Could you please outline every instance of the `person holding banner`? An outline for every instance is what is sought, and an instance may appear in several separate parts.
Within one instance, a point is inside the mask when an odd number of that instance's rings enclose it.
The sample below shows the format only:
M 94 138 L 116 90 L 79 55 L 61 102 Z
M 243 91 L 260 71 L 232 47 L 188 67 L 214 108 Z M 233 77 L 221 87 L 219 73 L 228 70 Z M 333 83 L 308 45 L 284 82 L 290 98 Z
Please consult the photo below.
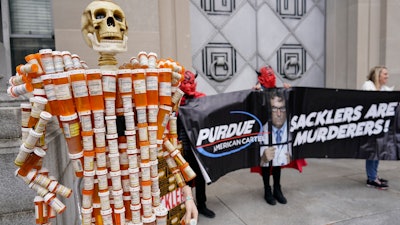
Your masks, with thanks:
M 289 143 L 288 145 L 289 136 L 287 123 L 286 106 L 284 95 L 279 89 L 272 89 L 270 92 L 271 118 L 271 122 L 267 123 L 263 126 L 263 146 L 260 147 L 261 163 L 261 168 L 265 194 L 264 197 L 268 204 L 275 205 L 277 201 L 282 204 L 286 204 L 287 200 L 282 192 L 280 183 L 281 171 L 281 166 L 287 165 L 290 161 L 291 151 Z M 270 178 L 271 174 L 273 178 L 273 193 L 270 184 Z
M 206 205 L 206 183 L 201 171 L 198 161 L 197 161 L 192 149 L 189 138 L 186 133 L 184 129 L 178 115 L 178 126 L 179 138 L 182 142 L 183 150 L 186 159 L 189 163 L 196 174 L 196 176 L 190 184 L 191 187 L 195 187 L 195 191 L 197 207 L 199 213 L 209 218 L 214 218 L 215 214 L 212 210 L 208 209 Z M 198 98 L 205 96 L 205 94 L 196 90 L 197 83 L 195 82 L 196 75 L 191 72 L 192 71 L 187 70 L 184 74 L 185 78 L 184 79 L 179 87 L 184 93 L 180 105 L 185 105 L 187 100 Z
M 384 66 L 376 66 L 371 68 L 366 80 L 362 86 L 362 89 L 368 91 L 392 91 L 394 88 L 386 86 L 389 77 L 387 68 Z M 389 187 L 388 184 L 388 180 L 379 177 L 378 172 L 379 160 L 375 160 L 367 159 L 366 162 L 366 169 L 367 179 L 366 183 L 367 187 L 373 187 L 378 189 L 385 190 Z
M 251 172 L 260 172 L 262 176 L 264 185 L 264 198 L 268 204 L 275 205 L 277 201 L 282 204 L 286 204 L 287 200 L 282 193 L 280 182 L 281 172 L 281 168 L 294 168 L 302 172 L 302 167 L 308 165 L 304 159 L 298 159 L 290 162 L 291 146 L 288 142 L 290 136 L 288 132 L 287 121 L 286 104 L 283 92 L 276 89 L 276 76 L 271 66 L 263 66 L 258 73 L 258 82 L 252 89 L 266 91 L 270 90 L 271 121 L 263 126 L 263 146 L 260 147 L 261 163 L 261 167 L 255 167 L 251 168 Z M 272 175 L 274 183 L 274 188 L 273 193 L 270 184 L 270 176 Z M 290 88 L 290 84 L 284 83 L 284 88 Z M 268 140 L 272 140 L 272 143 Z M 281 145 L 276 145 L 281 143 Z

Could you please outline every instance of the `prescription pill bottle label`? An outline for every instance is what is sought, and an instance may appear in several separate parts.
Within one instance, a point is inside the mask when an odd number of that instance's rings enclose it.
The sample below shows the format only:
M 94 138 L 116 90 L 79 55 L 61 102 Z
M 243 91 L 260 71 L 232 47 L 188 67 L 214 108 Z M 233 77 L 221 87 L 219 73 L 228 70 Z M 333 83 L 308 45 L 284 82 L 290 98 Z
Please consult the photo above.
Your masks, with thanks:
M 147 90 L 150 91 L 154 91 L 158 90 L 158 77 L 156 76 L 147 76 L 146 78 Z
M 80 134 L 80 127 L 79 123 L 74 123 L 70 125 L 70 133 L 71 137 L 79 136 Z
M 53 57 L 54 64 L 55 68 L 55 70 L 59 72 L 63 72 L 64 70 L 64 66 L 63 59 L 60 57 Z
M 151 56 L 149 54 L 148 59 L 148 64 L 149 68 L 156 68 L 157 62 L 157 57 Z
M 93 117 L 95 128 L 100 128 L 104 127 L 104 117 L 103 113 L 93 113 Z
M 21 124 L 26 127 L 28 126 L 30 116 L 30 112 L 21 112 L 21 122 L 22 120 Z
M 109 215 L 105 215 L 101 218 L 103 218 L 103 225 L 112 225 L 113 223 L 112 217 L 111 214 Z
M 73 123 L 69 124 L 67 123 L 63 123 L 63 128 L 64 134 L 66 138 L 71 138 L 80 135 L 80 127 L 79 123 Z
M 108 148 L 110 153 L 118 153 L 118 141 L 115 137 L 115 139 L 108 139 L 107 144 L 108 142 Z
M 102 81 L 99 79 L 95 79 L 97 80 L 88 80 L 88 82 L 89 92 L 90 96 L 96 96 L 103 95 L 102 86 Z
M 106 167 L 106 157 L 105 153 L 100 153 L 102 154 L 97 153 L 96 156 L 97 167 Z
M 50 101 L 57 100 L 56 95 L 55 89 L 55 85 L 53 84 L 48 84 L 44 86 L 44 87 L 48 101 Z
M 72 191 L 72 190 L 64 186 L 61 186 L 57 188 L 57 194 L 59 194 L 64 197 L 69 197 L 71 195 Z
M 150 108 L 148 108 L 147 116 L 148 118 L 148 122 L 152 123 L 156 123 L 157 122 L 157 118 L 158 110 L 157 105 L 156 107 Z
M 98 182 L 100 191 L 101 190 L 106 190 L 108 188 L 108 184 L 106 175 L 102 175 L 104 176 L 98 176 Z
M 71 138 L 71 135 L 70 132 L 71 134 L 69 124 L 63 123 L 63 131 L 65 138 Z
M 75 99 L 76 98 L 83 97 L 87 97 L 88 95 L 88 90 L 86 85 L 86 81 L 84 80 L 80 81 L 76 81 L 72 82 L 72 86 Z
M 120 164 L 123 165 L 127 165 L 129 164 L 128 157 L 126 150 L 124 152 L 120 152 Z
M 135 94 L 142 94 L 146 93 L 146 84 L 145 79 L 137 79 L 139 80 L 134 80 L 134 86 Z
M 35 205 L 35 218 L 38 219 L 39 219 L 41 215 L 40 214 L 40 207 L 42 207 L 42 204 L 38 205 Z
M 139 204 L 140 202 L 140 194 L 139 190 L 135 191 L 136 190 L 132 190 L 130 191 L 131 195 L 131 200 L 132 204 Z
M 54 73 L 55 72 L 54 67 L 53 61 L 52 57 L 48 58 L 46 58 L 42 57 L 41 59 L 41 63 L 45 69 L 45 70 L 47 74 L 52 73 Z
M 112 100 L 108 101 L 107 99 L 105 102 L 106 112 L 109 112 L 110 115 L 115 114 L 110 112 L 115 112 L 115 99 L 114 101 Z
M 71 160 L 73 167 L 75 172 L 83 172 L 83 168 L 82 163 L 80 159 L 75 159 L 77 160 Z
M 91 115 L 82 115 L 84 116 L 80 116 L 80 120 L 82 125 L 82 130 L 84 131 L 88 131 L 92 130 L 92 126 Z
M 135 128 L 134 116 L 133 115 L 131 116 L 125 116 L 125 120 L 126 130 L 134 130 Z
M 130 185 L 131 187 L 135 187 L 139 186 L 140 183 L 139 178 L 139 173 L 130 173 L 129 177 L 130 179 Z
M 58 85 L 55 85 L 55 88 L 56 96 L 58 100 L 67 100 L 72 98 L 72 95 L 69 86 L 69 84 L 62 84 Z
M 169 119 L 169 114 L 166 114 L 163 119 L 161 125 L 163 126 L 161 127 L 166 127 L 168 123 Z
M 130 78 L 118 78 L 119 85 L 120 89 L 119 91 L 122 93 L 124 93 L 131 92 L 132 90 L 132 79 Z
M 116 80 L 115 76 L 104 76 L 102 77 L 103 91 L 106 92 L 114 92 L 115 94 L 116 90 Z
M 171 83 L 169 82 L 160 82 L 159 85 L 160 85 L 159 88 L 160 86 L 159 92 L 159 96 L 171 96 Z
M 66 53 L 62 55 L 64 63 L 66 69 L 71 68 L 73 68 L 73 64 L 72 59 L 70 54 Z

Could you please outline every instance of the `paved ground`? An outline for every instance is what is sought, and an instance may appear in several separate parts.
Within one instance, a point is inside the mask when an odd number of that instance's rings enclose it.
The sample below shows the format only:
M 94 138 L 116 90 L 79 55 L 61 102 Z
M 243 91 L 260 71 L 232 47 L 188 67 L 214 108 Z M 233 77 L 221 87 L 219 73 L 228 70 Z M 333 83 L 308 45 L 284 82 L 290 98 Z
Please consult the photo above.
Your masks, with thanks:
M 263 198 L 263 188 L 261 175 L 251 174 L 248 169 L 239 170 L 226 175 L 207 187 L 208 207 L 216 212 L 216 218 L 210 219 L 200 215 L 198 225 L 328 225 L 370 225 L 385 225 L 400 224 L 400 161 L 380 161 L 379 172 L 381 177 L 389 179 L 390 189 L 385 191 L 365 187 L 365 160 L 343 159 L 307 159 L 308 165 L 301 173 L 292 169 L 283 169 L 282 174 L 282 189 L 289 202 L 285 205 L 279 204 L 272 206 L 268 205 Z

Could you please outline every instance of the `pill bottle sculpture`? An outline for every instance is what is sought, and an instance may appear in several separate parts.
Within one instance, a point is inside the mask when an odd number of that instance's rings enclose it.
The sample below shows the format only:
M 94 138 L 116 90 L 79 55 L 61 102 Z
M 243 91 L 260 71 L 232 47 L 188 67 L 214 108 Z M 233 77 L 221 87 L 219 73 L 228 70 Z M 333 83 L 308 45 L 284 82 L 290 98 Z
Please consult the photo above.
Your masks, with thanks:
M 76 204 L 80 211 L 82 225 L 165 224 L 178 224 L 185 211 L 182 196 L 182 187 L 196 175 L 181 154 L 181 145 L 177 138 L 176 123 L 176 113 L 183 94 L 178 87 L 183 77 L 184 67 L 173 60 L 158 59 L 155 53 L 140 52 L 119 67 L 115 55 L 127 51 L 127 27 L 125 14 L 119 6 L 111 1 L 96 0 L 90 3 L 85 9 L 81 19 L 83 37 L 88 45 L 100 54 L 98 61 L 99 69 L 89 69 L 79 56 L 66 51 L 54 51 L 48 48 L 26 56 L 26 63 L 17 66 L 17 74 L 9 80 L 8 94 L 13 97 L 26 94 L 30 95 L 30 103 L 21 103 L 21 116 L 22 144 L 14 163 L 18 167 L 14 175 L 20 178 L 33 190 L 37 192 L 34 202 L 35 206 L 36 224 L 51 224 L 51 219 L 64 212 L 66 207 L 57 196 L 70 197 L 73 191 L 57 181 L 42 164 L 48 150 L 45 140 L 46 125 L 54 116 L 62 129 L 68 148 L 68 155 L 74 169 L 74 174 L 82 183 L 76 191 L 80 201 Z

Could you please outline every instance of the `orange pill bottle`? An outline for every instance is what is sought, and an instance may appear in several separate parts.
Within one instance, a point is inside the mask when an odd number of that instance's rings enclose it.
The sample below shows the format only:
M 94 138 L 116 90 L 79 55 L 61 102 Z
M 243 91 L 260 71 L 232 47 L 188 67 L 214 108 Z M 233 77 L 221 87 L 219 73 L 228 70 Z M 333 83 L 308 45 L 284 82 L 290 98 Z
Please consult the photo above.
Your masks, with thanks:
M 46 204 L 48 205 L 53 209 L 59 214 L 60 214 L 65 211 L 66 207 L 56 196 L 56 195 L 52 193 L 48 193 L 44 198 Z
M 168 220 L 167 218 L 168 216 L 168 210 L 165 206 L 162 206 L 154 208 L 155 213 L 156 217 L 157 224 L 167 224 Z M 183 219 L 182 221 L 184 221 Z
M 89 98 L 88 89 L 84 72 L 84 70 L 74 70 L 70 71 L 70 76 L 71 84 L 73 92 L 75 103 L 76 108 L 78 112 L 83 112 L 92 110 L 91 109 L 90 100 Z
M 36 196 L 34 199 L 35 208 L 36 224 L 43 224 L 47 223 L 48 219 L 47 214 L 47 206 L 44 201 L 44 198 L 40 196 Z
M 20 104 L 21 114 L 21 126 L 24 127 L 28 127 L 30 115 L 31 113 L 32 105 L 29 103 L 22 103 Z
M 135 57 L 131 57 L 130 62 L 131 66 L 132 64 L 132 69 L 136 69 L 140 68 L 140 64 L 138 59 Z
M 171 87 L 172 73 L 171 69 L 167 68 L 161 68 L 163 69 L 159 69 L 159 101 L 161 105 L 166 105 L 170 106 L 172 105 L 172 101 L 171 97 L 172 97 Z
M 19 97 L 19 96 L 33 91 L 33 87 L 31 83 L 26 83 L 15 86 L 9 86 L 7 89 L 7 93 L 12 97 Z
M 158 126 L 157 133 L 157 140 L 162 140 L 163 135 L 166 127 L 168 123 L 170 115 L 171 110 L 172 112 L 172 106 L 160 105 L 157 116 L 157 128 Z
M 142 51 L 140 52 L 139 52 L 137 57 L 141 68 L 147 68 L 149 67 L 148 62 L 149 64 L 148 57 L 148 56 L 146 52 Z
M 20 74 L 37 73 L 38 71 L 38 65 L 29 63 L 26 64 L 22 65 L 23 64 L 19 65 L 18 65 L 16 69 L 19 74 Z M 38 77 L 38 75 L 34 76 L 37 77 Z
M 155 69 L 157 66 L 157 54 L 153 52 L 149 52 L 151 53 L 148 53 L 147 58 L 148 56 L 148 67 L 152 69 Z
M 80 152 L 75 154 L 68 153 L 70 154 L 68 154 L 71 161 L 71 163 L 75 172 L 75 176 L 78 177 L 83 177 L 84 170 L 83 166 L 84 162 L 83 151 Z
M 29 128 L 34 127 L 38 121 L 40 117 L 40 114 L 43 110 L 44 112 L 45 107 L 48 102 L 49 101 L 45 98 L 38 96 L 34 96 L 36 97 L 31 97 L 30 100 L 33 104 L 32 106 L 31 113 L 29 120 L 28 125 Z
M 54 64 L 52 56 L 52 50 L 50 49 L 41 49 L 40 51 L 39 49 L 40 59 L 40 60 L 42 67 L 44 70 L 46 74 L 55 73 L 55 71 Z
M 125 211 L 125 216 L 126 220 L 131 221 L 132 219 L 132 213 L 130 209 L 131 201 L 131 196 L 125 196 L 124 194 L 123 198 Z
M 110 98 L 116 98 L 116 82 L 117 78 L 116 77 L 117 75 L 115 71 L 102 71 L 102 79 L 103 95 L 105 99 Z
M 60 51 L 53 51 L 52 54 L 54 66 L 55 72 L 59 73 L 60 72 L 64 72 L 64 64 L 62 54 Z
M 82 225 L 92 225 L 92 219 L 93 207 L 87 208 L 83 208 L 82 206 L 81 211 L 81 213 Z
M 132 93 L 132 76 L 131 71 L 132 70 L 128 69 L 117 70 L 118 76 L 118 88 L 119 92 L 122 96 L 125 95 L 131 95 Z
M 19 153 L 18 154 L 14 161 L 14 164 L 19 167 L 23 164 L 28 157 L 34 150 L 35 149 L 28 149 L 23 143 L 20 147 Z
M 84 68 L 81 63 L 81 61 L 79 55 L 75 54 L 72 54 L 71 56 L 73 64 L 75 69 L 82 69 Z
M 63 60 L 64 66 L 66 71 L 72 70 L 74 69 L 74 65 L 72 60 L 71 53 L 68 51 L 62 51 L 61 53 Z
M 50 74 L 48 75 L 42 75 L 41 77 L 44 87 L 45 92 L 47 97 L 48 103 L 50 107 L 52 114 L 56 116 L 60 115 L 60 108 L 56 95 L 55 90 L 55 86 L 52 80 L 52 75 Z
M 140 106 L 139 107 L 147 106 L 146 84 L 146 82 L 145 69 L 135 69 L 133 70 L 132 71 L 133 78 L 134 98 L 135 105 L 136 107 Z
M 158 105 L 158 70 L 156 69 L 146 69 L 146 84 L 147 104 L 149 105 Z
M 30 154 L 22 165 L 18 171 L 18 174 L 25 177 L 36 165 L 46 154 L 46 152 L 42 149 L 38 147 L 35 147 L 33 153 Z
M 93 110 L 104 110 L 104 101 L 102 83 L 102 79 L 101 70 L 97 69 L 88 69 L 90 70 L 86 70 L 86 77 L 88 85 L 89 96 L 91 108 Z
M 114 216 L 115 224 L 118 225 L 125 225 L 125 207 L 124 207 L 117 209 L 118 208 L 114 209 Z
M 17 73 L 16 74 L 16 75 L 10 77 L 9 80 L 9 84 L 12 86 L 16 86 L 29 82 L 29 81 L 25 75 L 21 75 Z
M 26 62 L 30 63 L 28 64 L 33 64 L 37 65 L 37 73 L 36 71 L 37 76 L 43 75 L 44 73 L 44 72 L 39 62 L 39 54 L 30 54 L 26 56 L 25 57 Z
M 73 99 L 67 72 L 65 72 L 63 73 L 52 74 L 52 79 L 55 86 L 54 85 L 57 100 L 59 101 L 60 110 L 60 114 L 64 116 L 74 115 L 75 111 L 75 107 Z
M 68 148 L 70 154 L 76 154 L 82 152 L 82 147 L 80 129 L 80 125 L 77 113 L 75 113 L 69 116 L 60 116 L 60 120 L 62 124 L 63 131 L 67 142 Z

